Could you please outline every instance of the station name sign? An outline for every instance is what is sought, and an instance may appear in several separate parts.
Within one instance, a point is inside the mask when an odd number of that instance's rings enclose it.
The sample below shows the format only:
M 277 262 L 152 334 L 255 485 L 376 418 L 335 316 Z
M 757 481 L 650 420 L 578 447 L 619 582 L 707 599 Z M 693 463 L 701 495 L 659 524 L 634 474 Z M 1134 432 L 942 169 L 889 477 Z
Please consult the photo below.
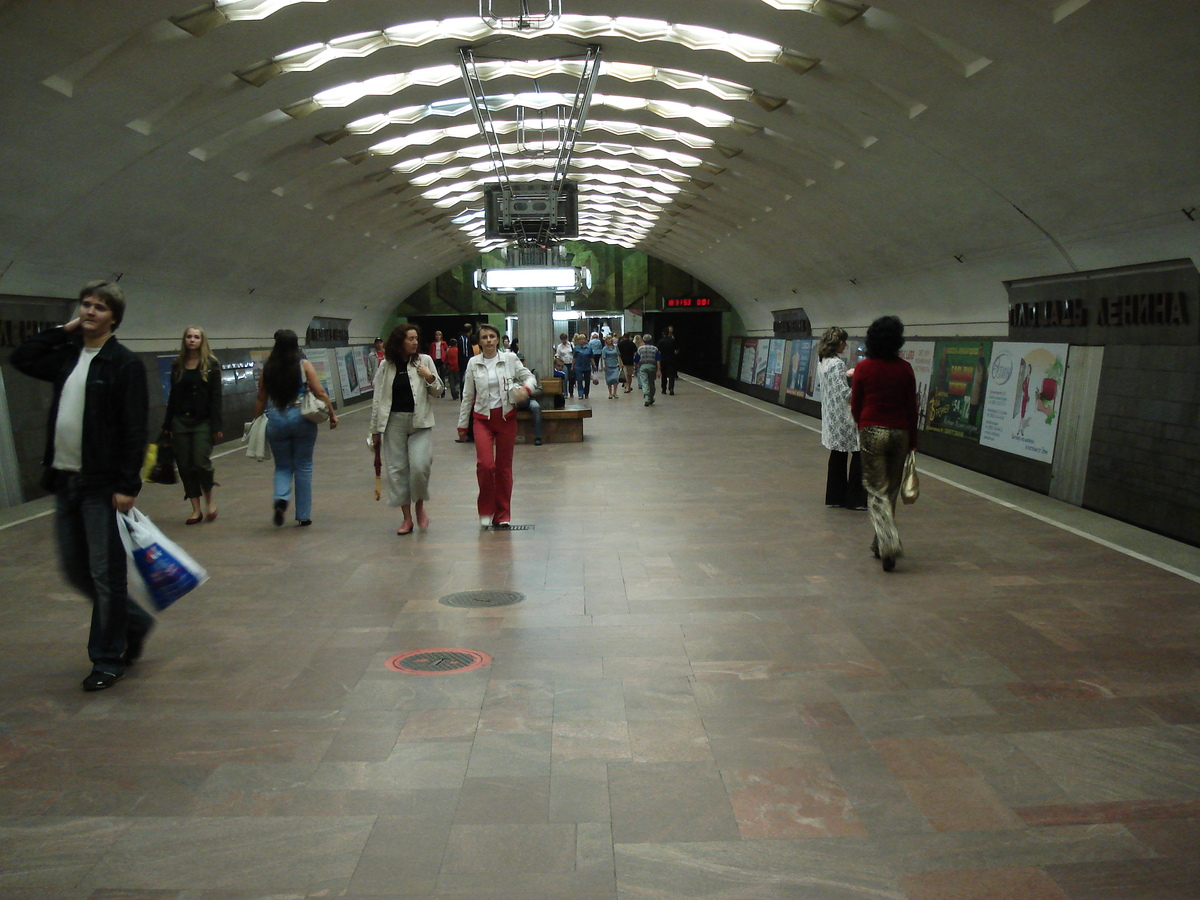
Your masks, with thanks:
M 1009 282 L 1009 338 L 1017 340 L 1051 340 L 1090 345 L 1119 344 L 1187 344 L 1200 342 L 1196 305 L 1200 284 L 1200 275 L 1189 259 L 1168 262 Z

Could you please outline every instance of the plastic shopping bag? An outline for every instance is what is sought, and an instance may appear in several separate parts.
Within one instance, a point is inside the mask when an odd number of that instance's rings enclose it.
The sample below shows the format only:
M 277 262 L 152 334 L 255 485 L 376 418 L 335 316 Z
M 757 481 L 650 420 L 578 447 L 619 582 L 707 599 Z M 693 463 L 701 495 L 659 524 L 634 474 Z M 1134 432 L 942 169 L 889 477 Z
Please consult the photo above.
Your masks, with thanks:
M 146 595 L 155 608 L 161 611 L 192 590 L 208 580 L 208 573 L 195 560 L 161 532 L 146 515 L 134 508 L 127 513 L 117 512 L 118 526 L 127 555 L 138 577 L 130 579 L 131 588 L 143 587 Z

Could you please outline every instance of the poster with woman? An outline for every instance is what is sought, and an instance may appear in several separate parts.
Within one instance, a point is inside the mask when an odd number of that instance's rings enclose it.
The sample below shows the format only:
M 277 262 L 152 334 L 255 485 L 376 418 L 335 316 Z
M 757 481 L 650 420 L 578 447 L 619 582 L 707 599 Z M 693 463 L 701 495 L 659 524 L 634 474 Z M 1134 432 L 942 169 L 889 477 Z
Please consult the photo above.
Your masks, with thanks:
M 987 374 L 992 345 L 990 341 L 939 342 L 935 346 L 932 374 L 926 407 L 927 411 L 926 429 L 974 441 L 979 439 L 983 414 L 983 402 L 986 395 Z
M 1063 385 L 1068 348 L 1068 344 L 1044 344 L 997 342 L 993 346 L 980 443 L 1031 459 L 1052 463 L 1058 423 L 1058 411 Z

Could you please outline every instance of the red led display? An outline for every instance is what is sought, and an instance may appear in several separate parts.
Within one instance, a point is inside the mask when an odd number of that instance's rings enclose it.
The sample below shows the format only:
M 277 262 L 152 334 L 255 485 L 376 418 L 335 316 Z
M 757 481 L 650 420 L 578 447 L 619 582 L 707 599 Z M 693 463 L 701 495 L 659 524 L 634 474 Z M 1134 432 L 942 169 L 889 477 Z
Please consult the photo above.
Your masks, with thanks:
M 672 298 L 665 301 L 665 308 L 695 308 L 711 306 L 712 302 L 711 298 Z

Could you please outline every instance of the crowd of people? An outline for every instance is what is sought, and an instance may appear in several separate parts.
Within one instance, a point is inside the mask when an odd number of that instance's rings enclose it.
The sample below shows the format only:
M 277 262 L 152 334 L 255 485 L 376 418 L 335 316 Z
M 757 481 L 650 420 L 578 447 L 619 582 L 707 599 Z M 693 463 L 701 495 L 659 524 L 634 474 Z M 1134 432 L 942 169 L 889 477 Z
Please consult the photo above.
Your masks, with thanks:
M 147 442 L 149 401 L 145 365 L 114 338 L 127 310 L 123 291 L 114 283 L 95 280 L 81 289 L 77 313 L 65 325 L 38 332 L 14 350 L 10 361 L 18 371 L 54 385 L 45 445 L 43 486 L 55 495 L 55 532 L 65 578 L 93 603 L 88 652 L 93 668 L 81 685 L 87 692 L 110 688 L 140 656 L 155 619 L 129 597 L 126 557 L 116 514 L 132 510 L 142 484 L 140 473 Z M 510 528 L 518 410 L 536 405 L 537 380 L 517 349 L 495 326 L 467 324 L 453 343 L 439 332 L 425 345 L 418 325 L 402 323 L 377 342 L 369 444 L 387 468 L 388 505 L 402 510 L 398 536 L 429 527 L 427 502 L 433 457 L 434 398 L 458 399 L 457 440 L 475 444 L 478 493 L 476 505 L 481 528 Z M 842 358 L 849 337 L 842 328 L 830 328 L 820 341 L 818 374 L 824 398 L 822 441 L 830 451 L 825 503 L 860 510 L 866 502 L 875 536 L 870 549 L 889 573 L 903 552 L 894 517 L 906 456 L 917 444 L 916 388 L 912 368 L 898 356 L 904 341 L 901 320 L 887 315 L 873 322 L 866 335 L 866 357 L 850 370 Z M 339 419 L 313 365 L 303 356 L 296 333 L 281 328 L 262 369 L 255 404 L 255 417 L 265 416 L 265 437 L 274 460 L 272 522 L 279 527 L 293 501 L 298 526 L 311 526 L 313 455 L 320 421 L 336 429 Z M 217 519 L 212 447 L 223 436 L 221 368 L 201 327 L 188 326 L 171 367 L 166 409 L 158 440 L 174 447 L 192 525 Z M 628 394 L 636 377 L 648 407 L 660 383 L 664 394 L 674 394 L 678 346 L 671 328 L 655 344 L 652 335 L 561 335 L 553 362 L 571 375 L 563 382 L 583 399 L 602 374 L 611 400 L 623 379 Z

